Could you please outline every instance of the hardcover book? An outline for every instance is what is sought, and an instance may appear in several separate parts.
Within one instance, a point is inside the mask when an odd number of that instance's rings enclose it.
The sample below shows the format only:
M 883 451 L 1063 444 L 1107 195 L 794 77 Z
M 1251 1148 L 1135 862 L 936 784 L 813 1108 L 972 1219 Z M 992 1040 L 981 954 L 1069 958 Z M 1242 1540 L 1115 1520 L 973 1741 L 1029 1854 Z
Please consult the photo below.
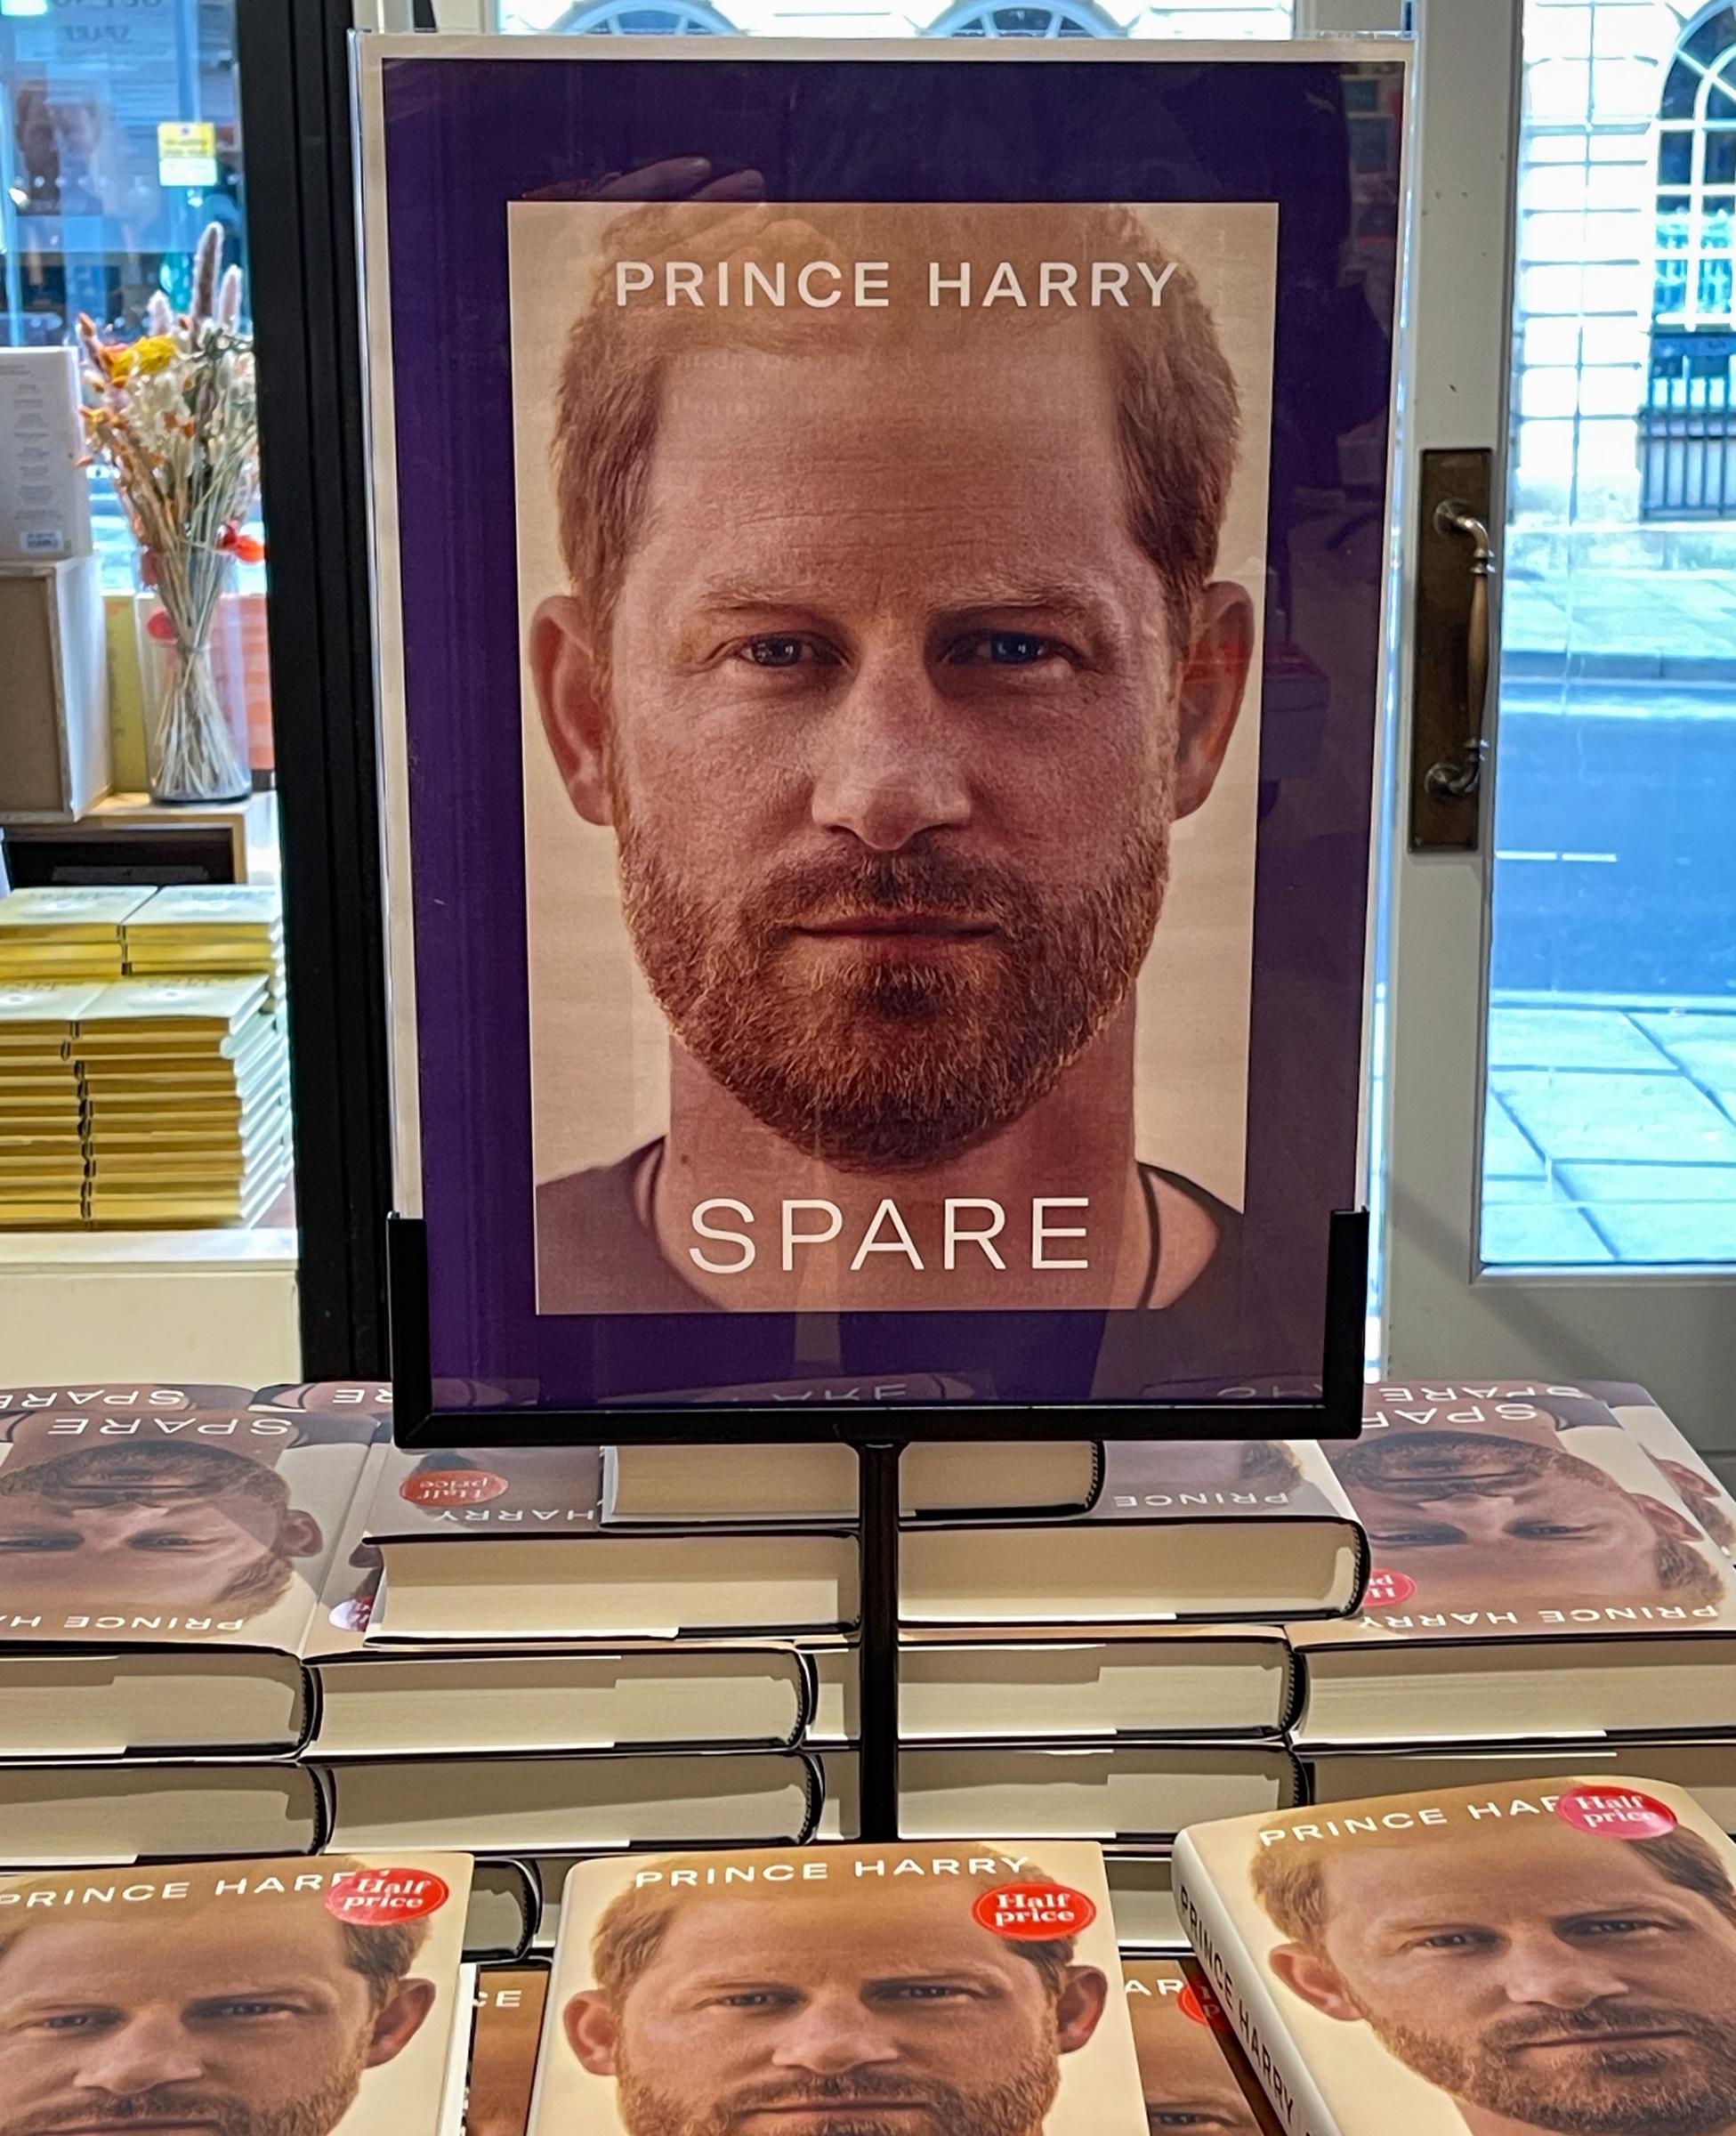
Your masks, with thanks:
M 299 1747 L 312 1717 L 300 1657 L 331 1556 L 365 1471 L 373 1427 L 299 1415 L 252 1413 L 242 1388 L 155 1386 L 135 1382 L 0 1390 L 0 1756 L 83 1759 L 208 1752 L 286 1753 Z
M 1366 1411 L 1366 1428 L 1463 1428 L 1503 1432 L 1548 1446 L 1556 1437 L 1595 1426 L 1618 1425 L 1644 1447 L 1709 1536 L 1727 1554 L 1736 1553 L 1736 1503 L 1703 1456 L 1642 1386 L 1595 1380 L 1577 1384 L 1535 1381 L 1390 1383 L 1369 1389 Z
M 1054 1739 L 1070 1742 L 1279 1736 L 1293 1711 L 1299 1671 L 1281 1630 L 1267 1626 L 1192 1626 L 1170 1629 L 1094 1624 L 1058 1637 L 1051 1628 L 987 1627 L 968 1632 L 906 1630 L 900 1645 L 900 1730 L 906 1743 Z M 819 1695 L 807 1741 L 838 1745 L 858 1738 L 859 1654 L 853 1645 L 805 1643 Z
M 820 1808 L 820 1778 L 811 1760 L 798 1754 L 715 1752 L 649 1756 L 499 1757 L 372 1761 L 317 1768 L 330 1811 L 328 1844 L 351 1848 L 461 1847 L 473 1853 L 513 1856 L 696 1845 L 798 1843 L 811 1833 Z
M 469 2028 L 460 1994 L 462 1939 L 471 1864 L 461 1855 L 300 1860 L 256 1859 L 158 1865 L 121 1877 L 99 1870 L 0 1878 L 0 2090 L 9 2126 L 21 2132 L 222 2132 L 237 2136 L 438 2136 L 451 2050 Z
M 902 1542 L 900 1599 L 904 1621 L 911 1625 L 1074 1624 L 1280 1619 L 1342 1615 L 1357 1605 L 1367 1569 L 1367 1545 L 1357 1517 L 1317 1446 L 1304 1442 L 1175 1442 L 1109 1443 L 1103 1485 L 1090 1512 L 1070 1520 L 920 1524 L 908 1529 Z
M 187 1857 L 315 1853 L 329 1842 L 330 1818 L 317 1776 L 301 1763 L 255 1762 L 223 1758 L 202 1761 L 133 1760 L 124 1763 L 0 1763 L 0 1848 L 8 1865 L 52 1867 Z
M 1187 1955 L 1191 1953 L 1174 1897 L 1172 1862 L 1167 1852 L 1118 1851 L 1112 1848 L 1105 1850 L 1105 1867 L 1110 1890 L 1118 1941 L 1124 1954 Z
M 366 1541 L 381 1558 L 382 1580 L 366 1626 L 368 1643 L 544 1643 L 839 1630 L 857 1621 L 857 1547 L 852 1533 L 701 1525 L 691 1531 L 603 1532 L 599 1522 L 599 1449 L 578 1447 L 392 1453 L 373 1483 Z
M 1207 1972 L 1286 2129 L 1323 2136 L 1729 2136 L 1736 2118 L 1736 1849 L 1692 1797 L 1650 1777 L 1599 1776 L 1435 1791 L 1196 1826 L 1179 1840 L 1175 1864 L 1183 1916 Z
M 484 1966 L 478 1974 L 464 2136 L 524 2136 L 528 2126 L 537 2051 L 548 1987 L 548 1968 L 541 1965 Z
M 1361 1439 L 1325 1449 L 1368 1533 L 1375 1565 L 1360 1618 L 1337 1623 L 1291 1623 L 1289 1636 L 1304 1663 L 1304 1697 L 1295 1738 L 1301 1746 L 1685 1733 L 1725 1727 L 1732 1705 L 1736 1592 L 1731 1566 L 1644 1446 L 1601 1403 L 1585 1398 L 1569 1422 L 1533 1400 L 1509 1401 L 1501 1390 L 1423 1404 L 1385 1397 L 1371 1403 Z
M 1389 1793 L 1597 1776 L 1636 1768 L 1691 1793 L 1724 1832 L 1736 1832 L 1736 1736 L 1717 1738 L 1634 1737 L 1609 1743 L 1519 1743 L 1492 1746 L 1442 1744 L 1422 1749 L 1323 1751 L 1303 1760 L 1308 1802 L 1336 1802 Z
M 803 1445 L 611 1444 L 603 1446 L 602 1517 L 605 1524 L 700 1523 L 715 1520 L 854 1519 L 857 1507 L 857 1455 L 848 1444 L 822 1442 Z M 1103 1450 L 1099 1441 L 917 1442 L 906 1448 L 900 1465 L 901 1505 L 909 1516 L 1005 1512 L 1082 1513 L 1094 1502 L 1103 1476 Z
M 1197 2131 L 1199 2136 L 1284 2136 L 1283 2129 L 1236 2042 L 1231 2022 L 1198 1966 L 1191 1962 L 1124 1959 L 1126 1992 L 1151 2136 L 1170 2130 Z
M 655 2136 L 765 2128 L 851 2136 L 1146 2136 L 1147 2124 L 1101 1857 L 1094 1846 L 973 1841 L 942 1849 L 916 1843 L 858 1846 L 580 1863 L 568 1877 L 530 2116 L 532 2136 Z
M 980 1830 L 1020 1830 L 1041 1838 L 1096 1841 L 1107 1847 L 1165 1849 L 1181 1827 L 1203 1816 L 1289 1805 L 1302 1800 L 1300 1769 L 1282 1744 L 1167 1744 L 1110 1750 L 1004 1744 L 948 1747 L 923 1746 L 901 1752 L 899 1775 L 900 1829 L 908 1836 L 955 1841 Z M 855 1752 L 827 1751 L 820 1759 L 826 1791 L 818 1833 L 828 1840 L 852 1838 L 860 1832 L 859 1765 Z

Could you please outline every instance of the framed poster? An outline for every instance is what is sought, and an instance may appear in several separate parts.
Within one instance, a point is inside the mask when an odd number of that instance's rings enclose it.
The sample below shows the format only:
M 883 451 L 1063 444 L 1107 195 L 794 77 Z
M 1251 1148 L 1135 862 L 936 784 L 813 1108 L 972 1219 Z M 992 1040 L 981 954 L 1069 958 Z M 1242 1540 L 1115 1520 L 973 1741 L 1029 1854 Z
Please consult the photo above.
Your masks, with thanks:
M 360 41 L 368 340 L 388 832 L 401 1272 L 434 1406 L 561 1412 L 704 1404 L 1148 1404 L 1320 1375 L 1332 1216 L 1361 1201 L 1361 1098 L 1407 51 L 1393 40 L 1286 46 L 852 45 L 422 39 Z

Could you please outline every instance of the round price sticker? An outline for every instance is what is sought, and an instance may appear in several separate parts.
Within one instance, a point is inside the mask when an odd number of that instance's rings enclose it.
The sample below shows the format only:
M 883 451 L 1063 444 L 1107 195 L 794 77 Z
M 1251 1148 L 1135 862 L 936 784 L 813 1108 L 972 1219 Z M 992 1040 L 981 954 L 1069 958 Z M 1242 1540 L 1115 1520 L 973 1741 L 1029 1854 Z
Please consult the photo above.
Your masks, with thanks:
M 416 1506 L 434 1509 L 484 1503 L 502 1496 L 510 1488 L 508 1478 L 483 1470 L 434 1470 L 408 1477 L 400 1487 L 400 1495 Z
M 973 1916 L 980 1926 L 1009 1939 L 1036 1941 L 1073 1937 L 1090 1926 L 1096 1917 L 1097 1907 L 1086 1895 L 1062 1885 L 1032 1881 L 1006 1884 L 980 1896 L 973 1907 Z
M 1228 2033 L 1231 2028 L 1230 2021 L 1215 1994 L 1205 1984 L 1190 1982 L 1183 1989 L 1179 2000 L 1179 2007 L 1183 2015 L 1193 2022 L 1217 2032 Z
M 1669 1807 L 1645 1794 L 1633 1790 L 1584 1788 L 1570 1791 L 1557 1801 L 1555 1814 L 1574 1827 L 1593 1836 L 1628 1841 L 1660 1838 L 1675 1829 L 1678 1821 Z
M 367 1927 L 420 1918 L 436 1912 L 450 1897 L 449 1888 L 442 1879 L 424 1870 L 405 1867 L 389 1867 L 342 1873 L 333 1879 L 325 1897 L 326 1908 L 343 1922 Z
M 1363 1605 L 1365 1608 L 1379 1608 L 1401 1605 L 1410 1600 L 1417 1592 L 1417 1582 L 1404 1573 L 1388 1568 L 1376 1568 L 1370 1574 Z

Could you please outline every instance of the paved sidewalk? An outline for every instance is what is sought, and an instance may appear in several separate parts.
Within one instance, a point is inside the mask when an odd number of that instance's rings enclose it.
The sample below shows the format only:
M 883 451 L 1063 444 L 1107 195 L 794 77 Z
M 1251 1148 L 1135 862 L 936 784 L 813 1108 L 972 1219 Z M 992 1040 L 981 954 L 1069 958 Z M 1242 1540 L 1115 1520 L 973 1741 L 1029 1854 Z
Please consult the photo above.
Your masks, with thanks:
M 1570 677 L 1732 684 L 1732 709 L 1736 711 L 1736 571 L 1585 569 L 1542 578 L 1517 570 L 1506 582 L 1502 611 L 1503 673 L 1511 679 Z
M 1711 1263 L 1736 1260 L 1736 1007 L 1587 1007 L 1568 999 L 1559 1004 L 1499 1003 L 1491 1010 L 1489 1113 L 1486 1127 L 1483 1258 L 1496 1264 L 1553 1265 Z

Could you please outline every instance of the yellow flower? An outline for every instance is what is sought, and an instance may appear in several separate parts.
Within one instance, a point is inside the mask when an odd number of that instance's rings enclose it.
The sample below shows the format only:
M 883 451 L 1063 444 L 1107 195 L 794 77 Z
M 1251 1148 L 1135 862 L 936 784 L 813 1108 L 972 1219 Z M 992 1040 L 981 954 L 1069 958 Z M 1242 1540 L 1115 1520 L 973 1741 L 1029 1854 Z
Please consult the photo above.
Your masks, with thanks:
M 146 375 L 153 375 L 166 368 L 173 360 L 176 352 L 174 339 L 168 336 L 154 336 L 142 338 L 133 346 L 131 353 L 140 370 Z
M 133 345 L 111 347 L 108 352 L 108 366 L 110 377 L 114 379 L 125 379 L 132 372 L 138 356 L 138 348 Z

